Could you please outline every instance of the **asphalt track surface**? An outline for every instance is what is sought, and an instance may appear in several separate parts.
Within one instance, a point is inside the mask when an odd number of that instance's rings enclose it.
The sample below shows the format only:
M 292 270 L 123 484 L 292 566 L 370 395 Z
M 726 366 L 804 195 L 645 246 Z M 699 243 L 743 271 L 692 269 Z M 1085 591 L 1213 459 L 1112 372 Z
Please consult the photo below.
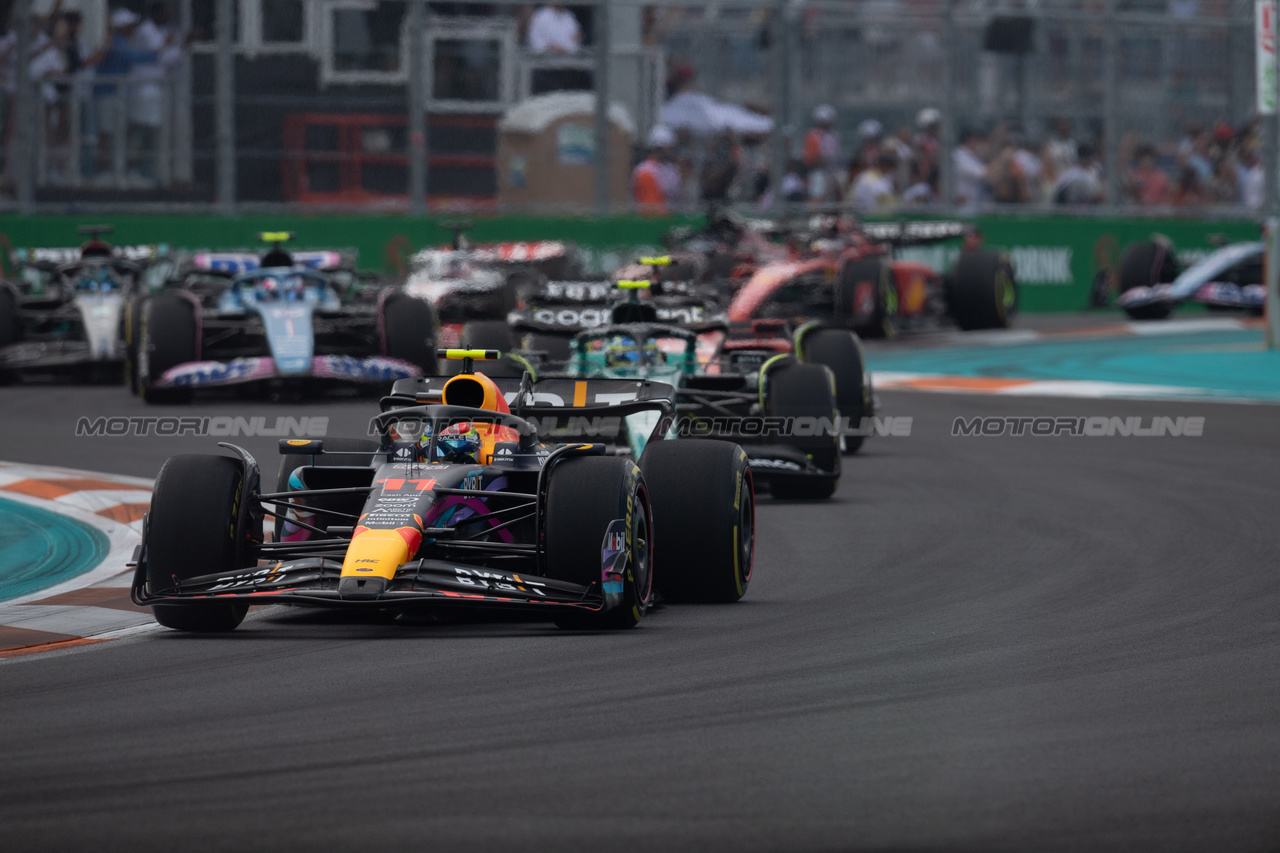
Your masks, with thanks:
M 536 624 L 394 625 L 306 611 L 261 609 L 231 636 L 185 636 L 171 631 L 0 663 L 0 846 L 7 850 L 385 849 L 494 850 L 1276 850 L 1280 844 L 1280 595 L 1276 559 L 1277 407 L 1262 405 L 1066 401 L 884 393 L 882 413 L 914 417 L 911 437 L 873 439 L 849 465 L 835 500 L 815 504 L 759 501 L 756 578 L 737 606 L 664 607 L 627 634 L 573 634 Z M 152 477 L 168 454 L 210 448 L 211 439 L 75 439 L 78 415 L 155 414 L 112 388 L 0 388 L 3 458 Z M 952 419 L 977 415 L 1205 416 L 1202 438 L 951 437 Z M 331 415 L 329 435 L 363 428 L 371 403 L 285 404 L 206 401 L 191 414 Z M 275 438 L 244 442 L 273 470 Z

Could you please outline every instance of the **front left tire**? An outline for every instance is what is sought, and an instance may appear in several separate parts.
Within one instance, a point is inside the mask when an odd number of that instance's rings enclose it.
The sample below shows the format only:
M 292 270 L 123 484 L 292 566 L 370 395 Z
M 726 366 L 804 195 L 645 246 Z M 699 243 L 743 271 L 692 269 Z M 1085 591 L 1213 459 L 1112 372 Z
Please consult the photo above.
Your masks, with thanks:
M 221 572 L 233 572 L 256 565 L 255 543 L 261 540 L 261 517 L 242 504 L 242 496 L 257 488 L 253 482 L 245 489 L 243 465 L 231 457 L 208 455 L 179 455 L 167 460 L 157 477 L 150 504 L 145 548 L 148 592 L 153 595 L 179 590 L 183 580 Z M 210 601 L 175 604 L 155 604 L 150 607 L 157 622 L 165 627 L 192 632 L 226 632 L 238 627 L 248 609 L 247 603 Z M 254 536 L 255 519 L 258 533 Z

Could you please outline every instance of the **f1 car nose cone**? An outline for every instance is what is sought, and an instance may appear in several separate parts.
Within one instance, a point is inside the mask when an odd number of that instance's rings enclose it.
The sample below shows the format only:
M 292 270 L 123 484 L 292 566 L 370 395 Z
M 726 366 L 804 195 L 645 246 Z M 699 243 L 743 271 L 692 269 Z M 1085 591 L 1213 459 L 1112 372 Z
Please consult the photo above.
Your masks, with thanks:
M 386 578 L 378 577 L 345 577 L 340 580 L 338 590 L 340 598 L 347 600 L 366 600 L 378 598 L 389 587 L 389 582 Z

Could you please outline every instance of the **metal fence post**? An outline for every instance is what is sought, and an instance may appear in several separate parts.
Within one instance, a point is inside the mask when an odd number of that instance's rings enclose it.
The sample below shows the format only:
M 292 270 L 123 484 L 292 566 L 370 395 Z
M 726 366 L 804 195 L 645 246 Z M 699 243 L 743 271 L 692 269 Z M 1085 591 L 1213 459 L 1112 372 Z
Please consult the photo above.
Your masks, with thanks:
M 770 136 L 772 159 L 770 186 L 775 205 L 784 204 L 782 185 L 789 162 L 789 147 L 790 59 L 791 47 L 787 0 L 777 0 L 774 7 L 772 25 L 773 31 L 772 48 L 774 52 L 773 75 L 773 104 L 774 126 Z
M 943 103 L 940 148 L 938 162 L 940 170 L 941 200 L 943 207 L 950 209 L 954 202 L 954 173 L 953 152 L 956 145 L 956 114 L 957 110 L 954 59 L 956 51 L 956 29 L 954 15 L 955 0 L 946 0 L 943 27 L 943 54 L 942 61 Z
M 1269 350 L 1280 349 L 1280 218 L 1271 215 L 1265 222 L 1265 232 L 1266 308 L 1267 328 L 1266 345 Z
M 235 213 L 236 168 L 235 155 L 235 105 L 234 82 L 235 62 L 233 26 L 234 0 L 218 0 L 215 25 L 216 32 L 215 83 L 215 123 L 217 206 L 220 213 L 228 215 Z
M 7 169 L 14 178 L 16 198 L 20 212 L 28 215 L 34 212 L 34 174 L 36 166 L 33 155 L 36 114 L 39 100 L 29 74 L 31 38 L 32 0 L 18 0 L 16 19 L 17 35 L 16 88 L 10 121 L 14 122 L 13 146 L 11 150 L 11 162 L 6 163 Z
M 426 161 L 425 118 L 426 100 L 424 72 L 425 35 L 424 0 L 410 0 L 407 17 L 408 37 L 408 85 L 407 89 L 409 126 L 409 181 L 410 213 L 416 217 L 426 214 Z
M 1118 95 L 1116 89 L 1117 34 L 1115 20 L 1115 0 L 1107 0 L 1104 23 L 1104 127 L 1103 131 L 1105 151 L 1100 152 L 1104 158 L 1105 178 L 1105 202 L 1113 208 L 1120 203 L 1120 168 L 1119 155 L 1120 147 L 1118 113 Z
M 609 214 L 611 187 L 609 140 L 610 123 L 609 119 L 610 79 L 609 73 L 611 36 L 608 2 L 598 2 L 594 7 L 594 23 L 596 60 L 594 72 L 595 104 L 594 124 L 595 142 L 594 162 L 595 170 L 595 198 L 597 212 L 601 215 Z

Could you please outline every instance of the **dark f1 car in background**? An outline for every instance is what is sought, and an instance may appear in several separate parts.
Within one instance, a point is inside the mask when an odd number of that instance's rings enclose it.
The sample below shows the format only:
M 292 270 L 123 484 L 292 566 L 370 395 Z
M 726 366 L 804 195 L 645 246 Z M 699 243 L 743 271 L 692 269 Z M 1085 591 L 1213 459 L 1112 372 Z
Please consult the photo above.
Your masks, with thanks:
M 300 262 L 281 247 L 289 234 L 269 232 L 262 237 L 274 247 L 251 264 L 239 253 L 205 253 L 194 258 L 194 266 L 162 292 L 149 297 L 136 310 L 136 391 L 150 401 L 185 399 L 197 388 L 252 384 L 276 390 L 307 390 L 317 385 L 352 384 L 375 388 L 398 379 L 434 371 L 435 320 L 429 305 L 397 289 L 364 284 L 350 269 Z M 339 253 L 315 253 L 335 259 L 341 259 Z
M 0 376 L 26 371 L 76 373 L 86 377 L 99 374 L 117 378 L 126 358 L 124 327 L 130 302 L 141 297 L 164 281 L 164 270 L 158 266 L 158 249 L 153 246 L 112 246 L 100 238 L 112 230 L 110 226 L 89 226 L 78 229 L 91 238 L 79 248 L 18 249 L 14 251 L 15 281 L 0 283 Z
M 1174 247 L 1166 237 L 1156 237 L 1127 246 L 1121 257 L 1119 272 L 1119 294 L 1115 302 L 1132 318 L 1142 320 L 1167 318 L 1179 303 L 1199 303 L 1215 310 L 1240 310 L 1256 315 L 1262 314 L 1266 303 L 1264 276 L 1265 245 L 1258 240 L 1225 245 L 1182 269 L 1178 262 Z
M 137 603 L 151 606 L 158 622 L 179 630 L 216 631 L 236 628 L 251 604 L 273 603 L 402 611 L 422 608 L 517 609 L 575 628 L 628 628 L 639 623 L 659 593 L 668 600 L 737 601 L 752 579 L 754 549 L 754 494 L 745 452 L 728 442 L 653 441 L 639 461 L 611 454 L 605 444 L 543 442 L 533 416 L 619 416 L 652 410 L 668 416 L 675 410 L 670 387 L 645 381 L 565 380 L 498 382 L 471 370 L 470 359 L 498 354 L 455 350 L 465 360 L 460 375 L 400 382 L 374 421 L 379 440 L 317 441 L 285 440 L 277 488 L 265 490 L 257 463 L 246 451 L 223 444 L 239 456 L 173 456 L 157 477 L 135 568 L 132 596 Z M 270 514 L 281 520 L 279 541 L 263 542 L 263 519 Z
M 964 331 L 1007 327 L 1018 307 L 1017 287 L 1012 266 L 1002 253 L 977 249 L 980 237 L 970 224 L 958 222 L 857 223 L 832 215 L 811 218 L 808 231 L 793 240 L 805 250 L 797 257 L 756 267 L 738 288 L 727 312 L 731 323 L 761 318 L 780 318 L 801 322 L 816 319 L 853 328 L 861 337 L 884 337 L 949 320 Z M 897 248 L 964 239 L 966 243 L 953 267 L 942 275 L 923 263 L 895 258 Z
M 580 278 L 583 271 L 578 251 L 571 244 L 555 241 L 473 244 L 464 233 L 469 223 L 453 223 L 454 236 L 451 245 L 417 252 L 410 258 L 410 270 L 405 283 L 405 292 L 430 302 L 439 316 L 441 343 L 450 346 L 463 345 L 481 348 L 494 348 L 494 344 L 478 324 L 471 329 L 475 341 L 466 340 L 467 324 L 504 323 L 509 312 L 523 304 L 526 297 L 550 279 L 562 280 Z

